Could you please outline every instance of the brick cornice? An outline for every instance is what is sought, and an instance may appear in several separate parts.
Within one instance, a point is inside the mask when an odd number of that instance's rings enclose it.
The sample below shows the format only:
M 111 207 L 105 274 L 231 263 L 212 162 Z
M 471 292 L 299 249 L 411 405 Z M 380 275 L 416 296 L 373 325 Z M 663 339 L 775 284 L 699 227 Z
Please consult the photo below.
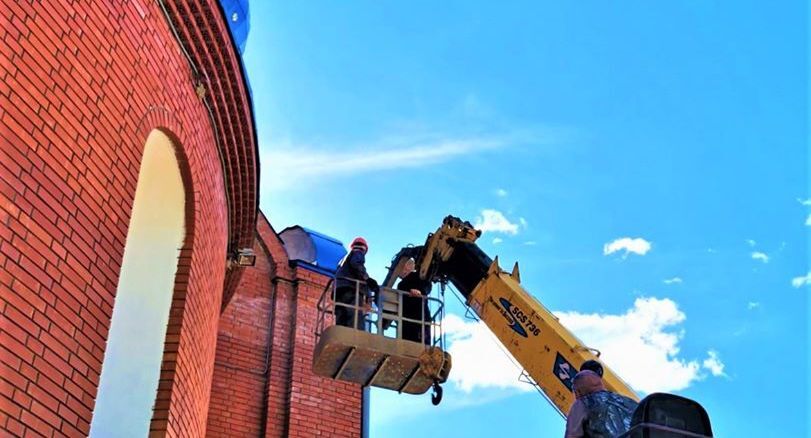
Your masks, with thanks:
M 250 99 L 240 60 L 217 2 L 213 0 L 165 0 L 164 4 L 181 44 L 196 68 L 196 77 L 192 78 L 195 84 L 204 86 L 199 91 L 204 94 L 202 98 L 210 107 L 225 172 L 224 176 L 228 193 L 229 223 L 229 250 L 252 247 L 258 208 L 258 183 L 259 169 L 255 129 Z
M 222 162 L 228 217 L 228 252 L 232 253 L 241 248 L 252 248 L 255 235 L 258 206 L 259 161 L 255 125 L 247 82 L 239 54 L 230 34 L 220 4 L 215 0 L 160 0 L 180 46 L 189 62 L 193 82 L 203 103 L 207 108 Z M 224 308 L 230 300 L 240 275 L 238 268 L 229 272 L 224 286 L 222 303 Z

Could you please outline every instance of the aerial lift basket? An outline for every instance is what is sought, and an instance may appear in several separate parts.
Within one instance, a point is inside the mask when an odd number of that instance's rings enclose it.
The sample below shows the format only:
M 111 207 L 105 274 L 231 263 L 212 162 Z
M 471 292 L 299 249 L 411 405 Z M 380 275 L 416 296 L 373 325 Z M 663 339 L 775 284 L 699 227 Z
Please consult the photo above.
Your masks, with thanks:
M 435 405 L 441 398 L 440 384 L 446 382 L 451 366 L 451 357 L 444 349 L 444 338 L 442 330 L 443 302 L 437 298 L 422 297 L 429 302 L 430 313 L 418 319 L 403 317 L 403 297 L 406 292 L 384 287 L 380 288 L 377 308 L 373 310 L 365 305 L 364 283 L 355 280 L 355 301 L 351 304 L 335 302 L 335 283 L 331 281 L 324 290 L 318 302 L 318 317 L 316 327 L 317 344 L 313 356 L 313 370 L 315 374 L 328 378 L 356 383 L 364 387 L 371 386 L 412 394 L 423 394 L 433 387 Z M 421 324 L 421 334 L 430 330 L 430 339 L 420 342 L 403 339 L 403 323 Z M 353 314 L 354 327 L 334 325 L 336 308 L 342 307 Z

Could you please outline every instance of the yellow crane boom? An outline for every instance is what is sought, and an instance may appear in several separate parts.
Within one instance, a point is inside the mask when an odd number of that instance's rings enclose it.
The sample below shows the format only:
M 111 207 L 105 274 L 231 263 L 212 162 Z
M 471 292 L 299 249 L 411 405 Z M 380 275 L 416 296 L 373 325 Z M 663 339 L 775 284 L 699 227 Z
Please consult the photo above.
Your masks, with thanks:
M 567 416 L 574 401 L 572 389 L 573 378 L 586 360 L 597 360 L 600 352 L 585 345 L 573 334 L 547 309 L 521 286 L 518 264 L 509 272 L 502 270 L 497 260 L 487 256 L 475 243 L 481 234 L 474 226 L 453 216 L 447 216 L 436 232 L 429 234 L 424 245 L 403 248 L 395 257 L 383 285 L 391 287 L 408 259 L 415 258 L 422 279 L 443 284 L 452 283 L 464 298 L 466 305 L 476 313 L 562 415 Z M 607 389 L 640 402 L 629 420 L 629 429 L 614 438 L 709 438 L 714 436 L 707 411 L 697 402 L 674 394 L 656 393 L 648 395 L 640 401 L 636 393 L 611 369 L 603 364 L 603 382 Z M 605 418 L 594 417 L 599 425 Z
M 560 411 L 565 415 L 574 401 L 572 390 L 572 379 L 584 361 L 598 358 L 594 350 L 587 347 L 559 322 L 557 318 L 521 286 L 517 266 L 511 274 L 500 270 L 497 258 L 489 268 L 486 277 L 473 291 L 468 298 L 468 304 L 523 367 L 527 373 Z M 604 366 L 603 382 L 608 389 L 639 401 L 634 391 L 608 367 Z
M 598 357 L 598 351 L 585 345 L 558 321 L 555 316 L 521 286 L 518 264 L 509 273 L 499 268 L 498 259 L 492 260 L 474 244 L 480 233 L 469 223 L 448 215 L 437 231 L 429 235 L 424 246 L 401 252 L 397 258 L 402 259 L 416 255 L 420 277 L 434 281 L 451 281 L 466 299 L 466 303 L 490 329 L 561 413 L 566 415 L 573 402 L 572 379 L 584 362 Z M 607 389 L 637 400 L 638 396 L 621 378 L 608 367 L 604 367 L 603 379 Z M 392 269 L 402 261 L 395 260 Z

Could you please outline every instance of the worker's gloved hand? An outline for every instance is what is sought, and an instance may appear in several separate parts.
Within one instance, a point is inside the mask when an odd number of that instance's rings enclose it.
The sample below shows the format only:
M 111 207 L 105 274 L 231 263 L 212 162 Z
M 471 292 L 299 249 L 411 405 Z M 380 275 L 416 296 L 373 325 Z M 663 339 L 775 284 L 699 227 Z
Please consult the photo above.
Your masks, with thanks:
M 371 277 L 366 280 L 366 283 L 370 291 L 377 292 L 379 291 L 379 284 Z

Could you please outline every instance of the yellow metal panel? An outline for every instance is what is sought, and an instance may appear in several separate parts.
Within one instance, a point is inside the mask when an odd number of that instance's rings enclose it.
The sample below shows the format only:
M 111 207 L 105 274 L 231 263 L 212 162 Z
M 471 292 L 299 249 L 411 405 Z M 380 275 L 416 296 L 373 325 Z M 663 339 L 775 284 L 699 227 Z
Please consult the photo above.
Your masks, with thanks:
M 563 414 L 567 414 L 574 400 L 571 390 L 571 380 L 584 361 L 598 358 L 587 347 L 559 322 L 557 318 L 522 288 L 518 281 L 498 268 L 496 260 L 486 279 L 481 282 L 471 294 L 468 303 L 550 399 Z M 637 396 L 629 386 L 606 366 L 603 378 L 606 388 L 639 401 Z

